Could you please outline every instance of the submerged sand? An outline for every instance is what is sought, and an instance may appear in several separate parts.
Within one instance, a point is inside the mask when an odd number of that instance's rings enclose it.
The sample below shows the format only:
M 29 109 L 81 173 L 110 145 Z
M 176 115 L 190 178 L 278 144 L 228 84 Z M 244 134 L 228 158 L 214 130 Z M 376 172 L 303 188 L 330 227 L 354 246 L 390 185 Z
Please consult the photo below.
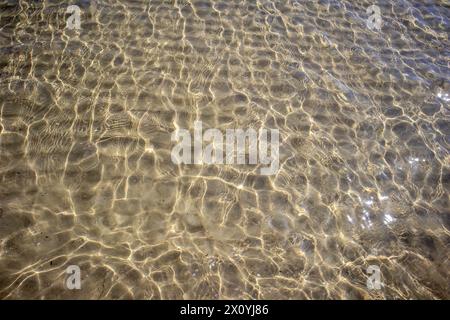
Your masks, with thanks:
M 231 1 L 98 0 L 94 6 L 87 1 L 70 1 L 82 8 L 80 31 L 66 29 L 66 6 L 53 1 L 0 1 L 0 299 L 345 299 L 449 299 L 450 161 L 449 10 L 444 1 L 376 1 L 382 10 L 382 31 L 368 29 L 366 9 L 373 1 Z M 178 128 L 192 128 L 197 119 L 210 128 L 272 128 L 280 131 L 280 170 L 273 176 L 262 176 L 254 165 L 175 165 L 171 160 L 171 133 Z M 66 268 L 76 264 L 81 270 L 81 290 L 68 290 Z M 382 286 L 378 291 L 367 288 L 368 266 L 380 267 Z

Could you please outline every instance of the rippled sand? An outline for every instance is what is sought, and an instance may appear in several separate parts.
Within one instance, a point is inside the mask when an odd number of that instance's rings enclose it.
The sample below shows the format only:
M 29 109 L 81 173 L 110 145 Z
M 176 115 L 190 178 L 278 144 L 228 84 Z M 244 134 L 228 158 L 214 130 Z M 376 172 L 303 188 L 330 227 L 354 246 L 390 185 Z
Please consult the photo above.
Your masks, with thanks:
M 339 299 L 420 298 L 449 299 L 450 192 L 449 25 L 450 10 L 446 1 L 291 1 L 98 0 L 95 6 L 86 1 L 69 1 L 81 7 L 81 31 L 66 29 L 66 6 L 53 2 L 0 0 L 0 299 L 118 299 Z M 178 128 L 192 128 L 196 119 L 211 128 L 278 128 L 280 132 L 280 171 L 274 176 L 261 176 L 253 165 L 174 165 L 170 157 L 172 132 Z M 375 3 L 381 7 L 383 31 L 371 31 L 366 25 L 366 8 Z M 81 270 L 81 290 L 68 290 L 65 284 L 67 266 L 78 265 Z M 380 266 L 382 289 L 370 291 L 366 285 L 368 265 Z

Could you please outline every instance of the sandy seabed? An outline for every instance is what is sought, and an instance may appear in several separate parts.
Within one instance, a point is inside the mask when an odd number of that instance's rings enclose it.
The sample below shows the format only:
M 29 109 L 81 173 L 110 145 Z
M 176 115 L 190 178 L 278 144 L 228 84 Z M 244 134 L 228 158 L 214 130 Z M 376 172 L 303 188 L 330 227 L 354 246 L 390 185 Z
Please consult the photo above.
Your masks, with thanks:
M 376 1 L 381 10 L 382 31 L 368 29 L 366 10 L 374 1 L 246 1 L 126 0 L 69 1 L 81 8 L 81 30 L 66 29 L 67 5 L 57 1 L 0 1 L 0 299 L 449 299 L 450 193 L 449 23 L 450 9 L 445 1 Z M 280 170 L 270 177 L 259 174 L 258 165 L 175 165 L 171 160 L 172 132 L 179 128 L 191 129 L 197 119 L 207 128 L 278 129 L 280 133 Z M 81 290 L 68 290 L 66 268 L 71 265 L 80 266 Z M 368 266 L 379 266 L 382 285 L 378 291 L 367 288 Z

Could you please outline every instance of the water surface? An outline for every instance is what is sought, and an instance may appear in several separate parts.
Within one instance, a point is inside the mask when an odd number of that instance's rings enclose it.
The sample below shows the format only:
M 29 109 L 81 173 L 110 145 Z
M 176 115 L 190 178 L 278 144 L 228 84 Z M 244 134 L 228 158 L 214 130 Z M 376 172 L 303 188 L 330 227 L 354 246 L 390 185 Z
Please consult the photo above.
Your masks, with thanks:
M 66 29 L 68 1 L 0 1 L 0 299 L 353 299 L 449 299 L 450 192 L 449 25 L 450 8 L 447 1 L 337 1 L 129 0 L 69 1 L 81 8 L 81 30 Z M 262 176 L 254 165 L 175 165 L 171 160 L 171 133 L 178 128 L 192 128 L 197 119 L 207 128 L 271 128 L 280 130 L 280 170 L 273 176 Z M 374 4 L 381 6 L 382 31 L 368 29 L 366 8 Z M 81 270 L 81 290 L 66 289 L 66 267 L 77 264 Z M 382 286 L 380 290 L 367 289 L 368 266 L 380 267 Z

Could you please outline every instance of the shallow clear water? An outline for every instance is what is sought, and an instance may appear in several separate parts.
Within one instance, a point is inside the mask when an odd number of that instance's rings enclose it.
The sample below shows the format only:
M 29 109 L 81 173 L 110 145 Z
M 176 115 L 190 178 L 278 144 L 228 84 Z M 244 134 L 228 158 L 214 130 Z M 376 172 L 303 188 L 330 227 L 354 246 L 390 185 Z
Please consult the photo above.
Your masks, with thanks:
M 66 29 L 66 6 L 57 1 L 0 1 L 0 298 L 7 299 L 133 298 L 138 299 L 394 299 L 449 299 L 450 192 L 449 25 L 450 9 L 446 1 L 275 1 L 99 0 L 93 5 L 88 1 L 69 1 L 81 8 L 81 30 Z M 274 176 L 261 176 L 254 165 L 175 165 L 171 160 L 171 133 L 178 128 L 192 128 L 195 120 L 210 128 L 277 128 L 280 133 L 280 169 Z M 81 290 L 69 290 L 66 286 L 66 267 L 77 264 L 81 271 Z M 366 9 L 375 3 L 381 8 L 382 31 L 368 29 Z M 380 267 L 381 288 L 373 291 L 367 287 L 368 266 Z

